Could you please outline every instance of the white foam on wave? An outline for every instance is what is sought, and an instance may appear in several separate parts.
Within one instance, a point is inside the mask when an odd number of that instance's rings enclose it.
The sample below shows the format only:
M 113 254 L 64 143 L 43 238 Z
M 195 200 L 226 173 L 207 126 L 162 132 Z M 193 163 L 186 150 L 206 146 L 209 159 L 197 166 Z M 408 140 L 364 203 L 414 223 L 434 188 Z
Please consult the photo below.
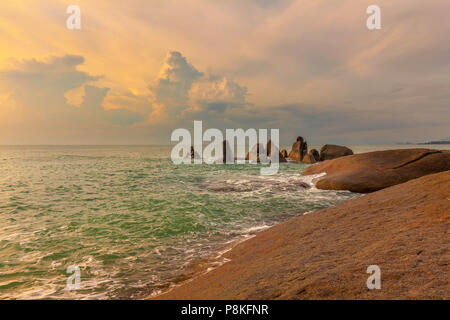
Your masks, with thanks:
M 316 188 L 316 183 L 318 180 L 320 178 L 326 175 L 326 173 L 324 172 L 322 173 L 310 175 L 301 176 L 303 181 L 307 183 L 313 187 L 311 191 L 321 191 L 321 190 Z
M 263 224 L 264 225 L 250 227 L 242 230 L 241 232 L 244 234 L 247 234 L 256 232 L 264 230 L 270 228 L 270 226 Z
M 280 174 L 275 176 L 259 176 L 249 175 L 244 178 L 221 180 L 223 181 L 206 181 L 206 189 L 210 191 L 221 192 L 235 192 L 244 193 L 249 196 L 260 195 L 267 193 L 274 195 L 281 195 L 283 196 L 288 193 L 293 193 L 298 194 L 298 192 L 302 192 L 309 189 L 314 186 L 312 180 L 321 176 L 322 175 L 306 176 L 302 176 L 299 174 L 291 175 L 293 174 Z

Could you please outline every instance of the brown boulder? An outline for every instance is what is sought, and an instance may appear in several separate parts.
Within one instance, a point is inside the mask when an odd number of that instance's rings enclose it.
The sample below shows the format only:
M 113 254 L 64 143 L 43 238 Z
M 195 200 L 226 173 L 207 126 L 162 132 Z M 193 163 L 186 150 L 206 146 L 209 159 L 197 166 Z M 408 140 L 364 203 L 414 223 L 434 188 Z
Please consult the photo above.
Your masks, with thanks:
M 293 145 L 288 157 L 292 160 L 299 161 L 301 161 L 306 154 L 308 153 L 307 148 L 307 144 L 303 137 L 299 136 L 298 138 L 297 136 L 297 140 Z
M 309 154 L 313 156 L 317 163 L 318 160 L 319 162 L 320 160 L 320 156 L 319 152 L 315 149 L 311 149 L 309 152 Z
M 285 157 L 283 156 L 281 152 L 279 154 L 279 163 L 286 163 L 287 161 Z
M 326 176 L 319 178 L 316 185 L 319 189 L 332 190 L 347 190 L 360 193 L 366 193 L 375 191 L 398 184 L 430 174 L 450 170 L 450 152 L 445 152 L 437 150 L 421 149 L 399 149 L 393 150 L 381 151 L 352 155 L 320 163 L 306 168 L 301 175 L 308 175 L 326 172 Z
M 349 155 L 353 155 L 353 151 L 350 149 L 344 146 L 334 145 L 327 144 L 322 147 L 320 153 L 320 161 L 336 159 L 337 158 Z
M 267 155 L 270 159 L 272 152 L 272 147 L 274 150 L 274 152 L 278 152 L 279 156 L 279 163 L 282 163 L 287 162 L 286 157 L 281 153 L 277 147 L 276 145 L 272 146 L 272 143 L 270 139 L 267 144 L 267 149 L 266 147 L 267 153 Z M 287 153 L 285 149 L 284 151 Z
M 317 162 L 313 155 L 309 153 L 310 154 L 305 155 L 302 160 L 303 163 L 312 164 L 316 163 Z

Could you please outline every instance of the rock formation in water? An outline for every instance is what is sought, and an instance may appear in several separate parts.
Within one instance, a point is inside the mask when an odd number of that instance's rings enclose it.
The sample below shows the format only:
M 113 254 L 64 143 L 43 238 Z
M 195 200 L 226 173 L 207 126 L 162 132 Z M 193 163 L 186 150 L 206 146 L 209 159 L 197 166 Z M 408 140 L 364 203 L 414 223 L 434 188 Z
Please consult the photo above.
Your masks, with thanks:
M 266 147 L 267 152 L 267 156 L 270 160 L 271 154 L 272 156 L 272 151 L 278 153 L 278 159 L 279 163 L 282 163 L 287 162 L 286 157 L 280 152 L 278 147 L 274 145 L 272 147 L 272 143 L 270 139 L 267 144 L 267 149 Z M 285 149 L 285 153 L 287 153 Z
M 309 152 L 309 154 L 313 156 L 316 162 L 319 161 L 320 161 L 320 156 L 319 152 L 315 149 L 311 149 Z
M 303 137 L 299 136 L 298 138 L 297 136 L 297 140 L 293 145 L 288 157 L 292 160 L 298 161 L 302 161 L 304 156 L 308 153 L 308 149 L 307 144 Z
M 353 151 L 350 149 L 344 146 L 326 144 L 321 148 L 320 155 L 320 161 L 330 160 L 349 155 L 353 155 Z
M 190 152 L 190 156 L 192 160 L 196 159 L 200 159 L 201 158 L 200 156 L 195 150 L 193 146 L 191 146 Z
M 313 164 L 317 162 L 313 155 L 309 153 L 307 154 L 303 157 L 302 162 L 308 164 Z

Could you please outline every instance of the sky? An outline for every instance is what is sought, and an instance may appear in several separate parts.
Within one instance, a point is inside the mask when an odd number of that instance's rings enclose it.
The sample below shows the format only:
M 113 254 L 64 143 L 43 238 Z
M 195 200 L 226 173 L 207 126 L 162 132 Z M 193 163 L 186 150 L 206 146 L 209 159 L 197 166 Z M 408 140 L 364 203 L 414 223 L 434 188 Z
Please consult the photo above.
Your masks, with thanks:
M 179 128 L 193 129 L 193 120 L 203 120 L 203 128 L 280 129 L 281 144 L 293 142 L 300 134 L 313 144 L 329 143 L 360 144 L 439 140 L 450 135 L 450 2 L 446 0 L 425 1 L 421 0 L 249 0 L 67 0 L 0 1 L 0 144 L 169 144 L 172 130 Z M 381 7 L 381 30 L 368 30 L 366 8 L 373 4 Z M 68 5 L 79 5 L 81 12 L 81 30 L 69 30 L 66 26 Z

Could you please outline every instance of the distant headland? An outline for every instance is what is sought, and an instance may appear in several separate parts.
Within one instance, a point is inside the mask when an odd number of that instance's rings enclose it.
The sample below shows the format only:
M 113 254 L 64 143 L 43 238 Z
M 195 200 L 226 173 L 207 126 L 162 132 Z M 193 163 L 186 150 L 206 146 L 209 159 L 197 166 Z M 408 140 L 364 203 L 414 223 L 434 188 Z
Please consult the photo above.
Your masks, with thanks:
M 395 144 L 412 145 L 449 145 L 450 143 L 450 137 L 449 137 L 447 138 L 446 138 L 439 140 L 424 142 L 412 143 L 414 142 L 399 142 Z

